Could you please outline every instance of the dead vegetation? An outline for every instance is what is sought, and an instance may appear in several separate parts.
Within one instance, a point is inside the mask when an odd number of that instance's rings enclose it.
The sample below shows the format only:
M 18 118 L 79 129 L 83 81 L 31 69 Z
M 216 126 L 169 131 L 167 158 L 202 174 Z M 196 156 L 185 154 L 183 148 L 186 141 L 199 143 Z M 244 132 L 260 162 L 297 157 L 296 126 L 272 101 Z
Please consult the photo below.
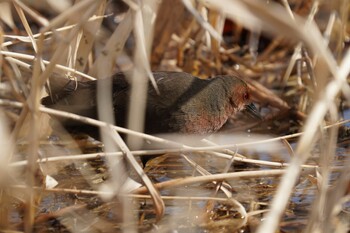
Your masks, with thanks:
M 271 1 L 237 0 L 111 1 L 102 0 L 60 1 L 28 1 L 11 0 L 0 2 L 0 60 L 1 64 L 0 100 L 1 110 L 0 133 L 2 148 L 0 175 L 0 229 L 5 232 L 15 231 L 36 232 L 170 232 L 290 232 L 349 232 L 349 195 L 350 191 L 348 129 L 350 91 L 348 81 L 350 65 L 349 40 L 349 2 L 345 0 L 331 1 L 289 0 Z M 162 138 L 142 133 L 146 85 L 155 70 L 184 71 L 203 78 L 223 74 L 239 73 L 250 86 L 253 98 L 264 118 L 260 123 L 233 118 L 220 134 L 214 135 L 193 146 L 191 137 Z M 111 96 L 108 90 L 99 90 L 102 103 L 98 111 L 105 113 L 97 120 L 47 108 L 40 104 L 40 100 L 53 88 L 60 88 L 69 79 L 77 80 L 102 79 L 118 71 L 129 71 L 133 86 L 128 129 L 115 126 L 110 112 Z M 103 144 L 81 135 L 74 135 L 75 140 L 66 132 L 51 131 L 48 115 L 54 115 L 101 127 Z M 152 160 L 144 170 L 136 158 L 151 155 L 164 155 Z M 137 146 L 144 140 L 162 145 L 156 150 L 144 150 Z M 127 145 L 119 133 L 131 135 Z M 142 187 L 131 179 L 141 182 Z

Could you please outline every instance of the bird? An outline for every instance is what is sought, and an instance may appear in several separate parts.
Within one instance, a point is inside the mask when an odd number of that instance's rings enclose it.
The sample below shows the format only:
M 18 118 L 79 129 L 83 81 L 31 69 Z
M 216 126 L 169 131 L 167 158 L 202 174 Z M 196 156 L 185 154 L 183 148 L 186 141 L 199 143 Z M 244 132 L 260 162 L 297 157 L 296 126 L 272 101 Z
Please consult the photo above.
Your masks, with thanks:
M 244 111 L 256 119 L 261 119 L 260 114 L 252 102 L 248 85 L 237 75 L 219 75 L 206 79 L 202 79 L 185 72 L 158 71 L 152 73 L 157 86 L 158 91 L 150 84 L 148 85 L 145 115 L 145 123 L 144 132 L 151 135 L 160 134 L 173 133 L 197 135 L 208 135 L 220 130 L 230 117 L 235 116 L 239 111 Z M 48 96 L 42 99 L 42 104 L 47 107 L 72 113 L 96 119 L 98 118 L 97 109 L 97 82 L 102 82 L 107 79 L 103 79 L 84 82 L 80 81 L 70 81 L 62 88 L 54 91 Z M 131 86 L 124 73 L 119 72 L 109 77 L 107 81 L 112 81 L 112 95 L 113 109 L 116 125 L 126 128 L 128 116 L 128 110 L 130 99 L 130 94 Z M 91 126 L 82 126 L 82 122 L 60 119 L 59 120 L 68 131 L 77 131 L 84 132 L 98 138 L 99 130 Z

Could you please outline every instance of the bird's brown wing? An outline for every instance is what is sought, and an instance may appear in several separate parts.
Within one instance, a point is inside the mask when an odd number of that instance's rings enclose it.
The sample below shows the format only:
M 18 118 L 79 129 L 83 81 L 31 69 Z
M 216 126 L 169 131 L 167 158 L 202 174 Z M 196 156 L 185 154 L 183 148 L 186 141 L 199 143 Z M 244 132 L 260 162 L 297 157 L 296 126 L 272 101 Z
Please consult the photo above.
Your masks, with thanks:
M 146 118 L 147 123 L 145 132 L 154 133 L 182 132 L 189 116 L 188 112 L 186 110 L 187 106 L 191 104 L 191 98 L 203 88 L 206 82 L 195 77 L 187 73 L 181 72 L 155 72 L 154 74 L 160 93 L 159 95 L 151 86 L 149 89 L 148 94 Z
M 61 89 L 57 91 L 50 96 L 46 97 L 42 99 L 42 104 L 46 106 L 54 109 L 76 114 L 83 116 L 92 118 L 97 119 L 97 99 L 96 101 L 97 93 L 97 81 L 80 82 L 70 81 Z M 123 101 L 119 100 L 118 103 L 123 102 L 128 94 L 129 85 L 122 73 L 118 73 L 107 79 L 99 80 L 98 82 L 112 81 L 113 91 L 113 100 L 116 96 L 123 99 Z M 64 125 L 69 127 L 71 125 L 82 124 L 75 121 L 70 121 L 63 119 L 59 119 Z M 120 106 L 121 108 L 124 106 Z

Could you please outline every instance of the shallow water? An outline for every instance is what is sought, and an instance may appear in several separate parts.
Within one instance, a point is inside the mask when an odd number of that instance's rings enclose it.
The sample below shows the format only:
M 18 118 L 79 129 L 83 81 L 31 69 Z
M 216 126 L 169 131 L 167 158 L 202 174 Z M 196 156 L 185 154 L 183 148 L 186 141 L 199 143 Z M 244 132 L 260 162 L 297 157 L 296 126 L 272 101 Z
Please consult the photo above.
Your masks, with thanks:
M 143 233 L 151 229 L 161 232 L 234 232 L 243 221 L 236 205 L 231 203 L 228 199 L 207 201 L 209 197 L 226 198 L 222 191 L 215 194 L 215 185 L 210 183 L 183 186 L 162 190 L 161 195 L 171 197 L 183 197 L 179 200 L 174 198 L 165 200 L 166 208 L 164 217 L 160 222 L 156 221 L 152 203 L 148 198 L 128 199 L 128 204 L 121 198 L 116 197 L 110 200 L 103 200 L 96 195 L 78 194 L 68 193 L 64 191 L 52 193 L 44 192 L 40 194 L 41 198 L 37 210 L 37 216 L 46 216 L 45 220 L 37 221 L 34 228 L 38 231 L 61 232 L 76 230 L 82 231 L 117 232 L 126 227 L 132 227 Z M 100 158 L 73 162 L 67 161 L 42 166 L 59 182 L 58 188 L 89 190 L 97 190 L 100 185 L 108 182 L 110 176 L 105 158 Z M 318 192 L 314 179 L 314 172 L 308 172 L 301 176 L 295 188 L 280 225 L 281 232 L 298 232 L 305 228 L 313 202 Z M 273 197 L 280 180 L 278 177 L 262 177 L 256 178 L 232 180 L 227 182 L 231 185 L 232 198 L 241 203 L 247 212 L 266 210 Z M 200 175 L 179 155 L 167 154 L 150 161 L 145 170 L 151 179 L 156 183 L 179 178 Z M 226 166 L 226 160 L 209 155 L 189 153 L 188 156 L 212 174 L 221 173 Z M 263 152 L 259 154 L 253 150 L 241 150 L 249 158 L 280 162 L 288 162 L 289 156 L 285 150 L 272 153 Z M 55 153 L 59 152 L 69 154 L 78 151 L 69 144 L 59 141 L 50 141 L 42 146 L 42 151 L 47 151 L 53 148 Z M 269 167 L 235 162 L 228 172 L 250 171 L 272 169 Z M 263 218 L 264 214 L 258 214 L 249 218 L 247 223 L 244 227 L 240 228 L 240 232 L 252 232 Z M 349 149 L 343 146 L 338 148 L 333 166 L 341 166 L 349 157 Z M 19 206 L 13 209 L 10 221 L 17 229 L 21 229 L 21 223 L 23 215 Z M 85 146 L 85 153 L 89 153 L 101 151 L 101 143 L 88 139 L 92 142 L 79 142 Z M 135 222 L 124 223 L 123 212 L 126 208 L 133 217 Z M 350 202 L 343 204 L 343 216 L 350 218 Z M 307 163 L 314 164 L 318 161 L 318 150 L 314 149 L 313 156 Z M 331 183 L 337 180 L 339 173 L 335 172 L 331 173 Z M 131 171 L 130 176 L 137 180 L 139 180 Z M 49 213 L 56 213 L 49 217 Z M 194 200 L 195 197 L 203 199 Z

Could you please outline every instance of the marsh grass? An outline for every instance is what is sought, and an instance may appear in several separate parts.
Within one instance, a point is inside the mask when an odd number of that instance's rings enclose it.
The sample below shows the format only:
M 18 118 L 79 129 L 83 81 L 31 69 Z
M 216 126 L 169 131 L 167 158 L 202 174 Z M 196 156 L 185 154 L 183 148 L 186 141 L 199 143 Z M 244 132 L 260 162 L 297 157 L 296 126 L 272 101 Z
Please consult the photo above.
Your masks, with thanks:
M 32 1 L 12 1 L 0 2 L 1 81 L 0 86 L 0 142 L 3 147 L 0 159 L 0 227 L 1 231 L 104 232 L 172 231 L 195 232 L 204 230 L 215 232 L 282 232 L 290 230 L 309 232 L 349 232 L 349 178 L 348 119 L 342 119 L 342 110 L 349 106 L 350 94 L 348 80 L 350 70 L 349 35 L 349 4 L 346 0 L 333 2 L 301 0 L 265 1 L 244 0 L 168 1 L 108 1 L 104 0 L 60 1 L 42 1 L 37 5 Z M 180 135 L 164 136 L 143 134 L 145 99 L 149 79 L 153 89 L 158 89 L 152 77 L 152 70 L 186 71 L 203 78 L 220 74 L 240 74 L 250 87 L 252 96 L 264 118 L 261 123 L 232 118 L 224 131 L 197 144 L 198 138 Z M 132 84 L 130 114 L 128 129 L 115 126 L 110 87 L 98 85 L 99 120 L 43 107 L 39 101 L 54 88 L 54 77 L 59 76 L 64 83 L 70 79 L 83 81 L 108 77 L 117 71 L 127 71 Z M 96 152 L 86 152 L 92 139 L 74 137 L 63 131 L 57 139 L 48 122 L 48 116 L 57 116 L 101 127 L 102 143 L 94 142 Z M 138 156 L 156 155 L 164 155 L 151 161 L 144 170 L 138 161 Z M 147 150 L 140 147 L 143 140 L 157 145 L 157 149 Z M 305 207 L 300 208 L 295 198 L 306 199 Z M 120 134 L 128 135 L 126 144 Z

